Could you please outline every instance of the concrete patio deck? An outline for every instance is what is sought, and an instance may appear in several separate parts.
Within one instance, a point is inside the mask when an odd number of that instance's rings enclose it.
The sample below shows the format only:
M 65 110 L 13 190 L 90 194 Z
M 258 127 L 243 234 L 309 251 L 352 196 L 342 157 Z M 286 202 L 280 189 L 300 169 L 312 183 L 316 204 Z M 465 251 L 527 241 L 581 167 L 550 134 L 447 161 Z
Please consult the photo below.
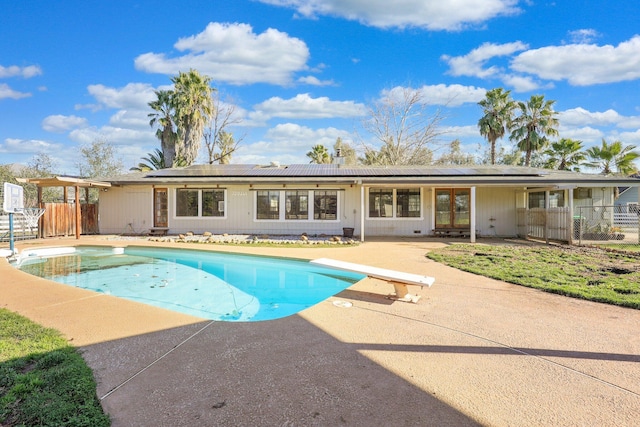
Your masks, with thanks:
M 337 295 L 297 315 L 273 321 L 250 323 L 212 322 L 47 281 L 22 273 L 0 259 L 0 307 L 15 311 L 43 325 L 60 330 L 80 349 L 98 382 L 97 394 L 115 426 L 458 426 L 470 425 L 516 426 L 635 426 L 640 421 L 640 311 L 557 296 L 465 273 L 428 260 L 423 256 L 431 249 L 448 243 L 444 239 L 374 240 L 355 247 L 323 248 L 268 248 L 178 244 L 172 246 L 314 259 L 324 257 L 436 277 L 434 286 L 418 291 L 423 297 L 418 304 L 395 302 L 385 298 L 393 287 L 376 279 L 365 279 Z M 55 239 L 16 243 L 18 248 L 83 244 L 122 245 L 143 243 L 130 240 L 117 241 L 98 236 L 79 240 Z M 352 302 L 350 309 L 333 305 L 336 300 Z M 146 242 L 149 246 L 172 245 Z

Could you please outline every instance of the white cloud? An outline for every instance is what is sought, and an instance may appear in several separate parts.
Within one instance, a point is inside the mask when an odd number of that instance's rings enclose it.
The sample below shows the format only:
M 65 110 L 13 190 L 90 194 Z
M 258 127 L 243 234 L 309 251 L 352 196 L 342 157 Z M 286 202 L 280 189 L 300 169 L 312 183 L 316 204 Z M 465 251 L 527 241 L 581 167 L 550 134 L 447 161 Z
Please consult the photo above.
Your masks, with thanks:
M 38 75 L 42 75 L 42 71 L 39 66 L 29 66 L 25 67 L 13 66 L 5 67 L 0 65 L 0 78 L 16 77 L 31 78 Z
M 87 89 L 89 93 L 98 101 L 99 105 L 109 108 L 130 108 L 149 109 L 148 103 L 156 99 L 155 90 L 150 84 L 142 83 L 130 83 L 121 88 L 116 88 L 105 86 L 101 84 L 89 85 Z
M 569 31 L 568 34 L 571 43 L 575 43 L 582 44 L 591 43 L 595 38 L 599 37 L 599 33 L 594 29 L 579 29 L 577 30 Z
M 181 56 L 170 58 L 164 53 L 145 53 L 135 58 L 135 67 L 139 70 L 156 73 L 175 74 L 182 70 L 193 68 L 209 76 L 215 81 L 239 85 L 262 82 L 280 85 L 287 85 L 291 83 L 293 73 L 307 69 L 306 63 L 309 57 L 309 50 L 304 42 L 275 29 L 268 29 L 260 34 L 255 34 L 252 27 L 247 24 L 212 23 L 208 25 L 204 31 L 196 35 L 179 39 L 174 45 L 177 50 L 187 53 Z
M 42 127 L 45 131 L 57 133 L 63 133 L 71 129 L 75 128 L 79 128 L 87 126 L 87 122 L 86 118 L 76 116 L 52 115 L 45 118 L 42 122 Z
M 127 110 L 123 109 L 118 111 L 110 117 L 109 124 L 115 127 L 120 127 L 150 130 L 150 120 L 148 115 L 151 110 L 146 111 L 144 110 Z
M 2 143 L 0 143 L 0 153 L 19 154 L 35 154 L 39 152 L 55 152 L 60 149 L 61 145 L 41 140 L 28 140 L 12 138 L 8 138 Z
M 578 127 L 566 126 L 561 122 L 559 129 L 559 133 L 562 138 L 567 138 L 572 139 L 579 140 L 584 142 L 586 146 L 600 141 L 605 135 L 603 131 L 599 129 L 589 126 Z
M 436 85 L 426 85 L 421 88 L 420 89 L 428 105 L 442 105 L 452 107 L 461 105 L 465 103 L 476 103 L 483 99 L 486 93 L 486 89 L 472 86 L 465 86 L 457 84 L 449 85 L 440 84 Z
M 254 112 L 249 115 L 250 119 L 256 121 L 265 121 L 275 117 L 294 119 L 348 118 L 361 116 L 366 113 L 364 105 L 350 101 L 333 101 L 326 97 L 312 98 L 308 93 L 296 95 L 294 98 L 286 99 L 278 97 L 273 97 L 261 103 L 254 106 Z
M 506 85 L 513 88 L 515 92 L 528 92 L 540 89 L 543 85 L 535 81 L 532 77 L 528 76 L 517 75 L 509 74 L 505 74 L 501 76 L 502 82 Z M 546 88 L 550 88 L 554 86 L 552 84 L 548 84 L 543 86 Z
M 580 107 L 559 112 L 559 117 L 560 123 L 573 126 L 581 126 L 585 125 L 598 126 L 614 126 L 622 128 L 640 128 L 640 116 L 623 116 L 614 110 L 610 109 L 603 112 L 592 112 Z
M 599 46 L 591 44 L 574 44 L 559 46 L 551 46 L 529 50 L 520 54 L 514 58 L 511 65 L 514 70 L 521 72 L 535 75 L 542 79 L 553 80 L 567 80 L 571 85 L 580 86 L 635 80 L 640 78 L 640 36 L 636 35 L 629 40 L 621 43 L 616 46 L 609 45 Z
M 336 85 L 334 81 L 332 80 L 321 80 L 314 76 L 305 76 L 297 79 L 298 82 L 301 83 L 316 86 L 334 86 Z
M 346 142 L 351 142 L 351 135 L 346 131 L 331 127 L 327 128 L 315 129 L 292 123 L 278 124 L 266 132 L 264 139 L 252 144 L 243 144 L 234 154 L 232 163 L 248 163 L 267 164 L 272 161 L 278 161 L 284 164 L 309 163 L 306 153 L 315 145 L 320 143 L 331 150 L 337 138 L 341 138 Z
M 90 143 L 98 139 L 106 141 L 116 146 L 129 145 L 146 145 L 153 144 L 160 145 L 151 128 L 145 131 L 112 126 L 103 126 L 99 128 L 93 127 L 88 127 L 72 130 L 69 134 L 70 139 L 81 144 L 85 144 Z
M 625 142 L 623 143 L 633 145 L 640 146 L 640 129 L 637 130 L 632 132 L 623 132 L 619 134 L 614 138 L 611 138 L 611 140 L 619 140 Z
M 448 73 L 454 76 L 472 76 L 482 78 L 493 77 L 497 77 L 504 72 L 501 68 L 494 66 L 485 68 L 485 64 L 491 59 L 498 57 L 511 56 L 513 53 L 527 49 L 528 45 L 519 41 L 503 44 L 485 43 L 463 56 L 452 57 L 444 54 L 441 58 L 449 65 L 450 69 Z
M 417 90 L 421 93 L 422 101 L 425 105 L 439 105 L 451 107 L 459 106 L 465 103 L 476 103 L 485 97 L 486 89 L 472 86 L 465 86 L 457 84 L 449 85 L 439 84 L 437 85 L 425 85 Z M 397 86 L 381 92 L 381 99 L 390 98 L 399 100 L 403 99 L 405 91 L 414 89 Z
M 382 28 L 397 28 L 416 27 L 431 30 L 458 30 L 472 25 L 477 26 L 492 18 L 519 13 L 517 6 L 518 0 L 406 0 L 391 3 L 386 0 L 322 0 L 258 0 L 264 3 L 294 9 L 298 14 L 308 18 L 314 18 L 319 15 L 337 16 L 349 20 L 357 21 L 366 25 Z
M 446 126 L 441 129 L 443 135 L 442 135 L 441 139 L 446 138 L 450 140 L 457 139 L 466 140 L 470 138 L 477 137 L 481 137 L 477 126 L 471 125 L 467 125 L 465 126 Z
M 19 99 L 29 97 L 31 96 L 31 93 L 19 92 L 12 89 L 6 84 L 0 84 L 0 99 L 10 98 L 13 99 Z

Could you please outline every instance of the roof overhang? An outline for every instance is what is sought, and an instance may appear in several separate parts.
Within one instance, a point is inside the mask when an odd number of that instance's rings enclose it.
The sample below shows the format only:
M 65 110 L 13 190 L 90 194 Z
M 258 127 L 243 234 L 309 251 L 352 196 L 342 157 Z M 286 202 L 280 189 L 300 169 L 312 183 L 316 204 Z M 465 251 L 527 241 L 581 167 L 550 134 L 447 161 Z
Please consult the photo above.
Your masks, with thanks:
M 17 178 L 18 182 L 34 184 L 39 187 L 78 187 L 89 188 L 93 187 L 100 188 L 104 188 L 111 187 L 111 183 L 107 182 L 63 176 L 55 176 L 57 177 L 39 178 Z

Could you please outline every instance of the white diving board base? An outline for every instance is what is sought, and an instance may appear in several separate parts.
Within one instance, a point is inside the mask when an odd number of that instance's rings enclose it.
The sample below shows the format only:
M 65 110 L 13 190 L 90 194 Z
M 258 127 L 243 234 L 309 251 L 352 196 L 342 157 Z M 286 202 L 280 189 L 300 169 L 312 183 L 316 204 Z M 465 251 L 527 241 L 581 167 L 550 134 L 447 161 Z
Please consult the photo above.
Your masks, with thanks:
M 311 260 L 310 263 L 318 265 L 346 271 L 361 273 L 374 278 L 385 280 L 394 285 L 395 295 L 394 299 L 400 301 L 417 303 L 421 296 L 409 293 L 407 285 L 424 286 L 431 287 L 436 278 L 415 274 L 402 272 L 353 263 L 324 258 Z

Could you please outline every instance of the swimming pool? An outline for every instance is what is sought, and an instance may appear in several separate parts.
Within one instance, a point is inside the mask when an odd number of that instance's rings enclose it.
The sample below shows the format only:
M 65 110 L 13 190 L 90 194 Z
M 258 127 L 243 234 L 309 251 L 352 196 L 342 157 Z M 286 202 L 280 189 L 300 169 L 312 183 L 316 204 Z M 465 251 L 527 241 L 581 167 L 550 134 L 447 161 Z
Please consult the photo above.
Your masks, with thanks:
M 131 246 L 124 248 L 79 246 L 73 247 L 25 250 L 11 263 L 24 272 L 68 285 L 103 293 L 208 319 L 227 321 L 261 321 L 289 316 L 313 305 L 341 291 L 365 277 L 364 275 L 315 266 L 304 260 L 181 249 L 155 248 Z

